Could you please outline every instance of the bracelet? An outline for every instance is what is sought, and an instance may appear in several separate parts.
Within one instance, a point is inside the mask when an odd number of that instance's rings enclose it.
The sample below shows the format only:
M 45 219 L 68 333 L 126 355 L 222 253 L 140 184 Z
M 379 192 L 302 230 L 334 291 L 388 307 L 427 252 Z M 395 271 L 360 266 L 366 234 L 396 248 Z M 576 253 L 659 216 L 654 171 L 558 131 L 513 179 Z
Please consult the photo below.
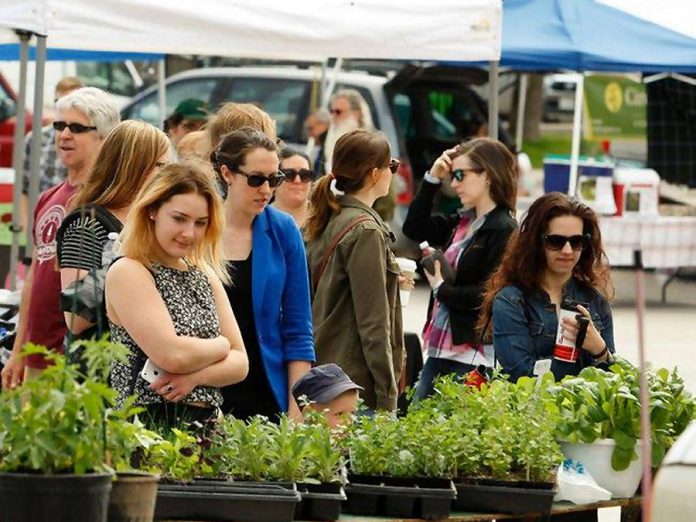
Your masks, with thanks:
M 588 351 L 590 357 L 596 360 L 600 359 L 606 355 L 608 351 L 608 348 L 606 344 L 602 351 L 595 355 Z
M 429 171 L 426 171 L 426 172 L 423 177 L 423 180 L 428 182 L 432 184 L 439 185 L 443 182 L 443 181 L 436 177 L 431 175 Z

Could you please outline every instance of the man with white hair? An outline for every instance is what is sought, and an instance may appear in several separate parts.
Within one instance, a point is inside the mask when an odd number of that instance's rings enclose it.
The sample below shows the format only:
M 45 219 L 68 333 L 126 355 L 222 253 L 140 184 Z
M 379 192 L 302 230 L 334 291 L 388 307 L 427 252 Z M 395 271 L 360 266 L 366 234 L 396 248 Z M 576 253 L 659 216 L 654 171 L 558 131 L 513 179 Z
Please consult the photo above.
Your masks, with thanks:
M 330 99 L 330 105 L 331 123 L 326 136 L 324 144 L 324 157 L 326 168 L 326 172 L 330 172 L 330 167 L 332 159 L 333 151 L 336 141 L 343 135 L 355 129 L 359 129 L 373 130 L 373 123 L 369 106 L 361 94 L 356 89 L 342 89 L 335 92 Z
M 11 357 L 2 372 L 2 386 L 7 389 L 17 387 L 24 378 L 35 376 L 47 366 L 47 361 L 40 355 L 22 356 L 20 352 L 27 342 L 43 345 L 53 350 L 62 351 L 63 339 L 67 331 L 63 313 L 59 305 L 61 286 L 56 257 L 56 234 L 66 213 L 66 206 L 81 184 L 87 179 L 105 137 L 120 120 L 118 109 L 104 91 L 90 86 L 76 90 L 58 100 L 56 107 L 58 115 L 53 124 L 56 134 L 56 147 L 58 156 L 68 171 L 66 180 L 42 193 L 34 210 L 33 236 L 35 245 L 31 264 L 25 279 L 20 306 L 17 333 Z

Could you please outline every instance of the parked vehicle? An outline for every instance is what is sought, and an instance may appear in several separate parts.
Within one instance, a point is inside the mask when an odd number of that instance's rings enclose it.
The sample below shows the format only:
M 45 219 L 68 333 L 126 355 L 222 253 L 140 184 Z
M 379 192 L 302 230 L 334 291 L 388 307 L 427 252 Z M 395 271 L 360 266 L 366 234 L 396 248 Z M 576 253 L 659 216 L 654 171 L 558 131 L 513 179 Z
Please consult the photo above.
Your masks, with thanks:
M 17 110 L 17 96 L 3 76 L 0 73 L 0 167 L 11 167 L 12 163 L 14 136 Z M 25 123 L 25 133 L 31 129 L 31 114 L 27 112 Z
M 484 70 L 447 66 L 424 66 L 406 65 L 395 71 L 381 71 L 377 74 L 360 71 L 343 71 L 338 74 L 335 89 L 352 88 L 361 93 L 370 108 L 375 126 L 385 132 L 392 147 L 392 154 L 402 161 L 396 180 L 396 211 L 391 225 L 398 238 L 394 248 L 399 254 L 416 256 L 420 253 L 416 245 L 401 234 L 401 227 L 409 204 L 424 173 L 441 152 L 459 142 L 473 121 L 487 121 L 487 103 L 471 88 L 488 80 Z M 287 143 L 302 146 L 307 140 L 304 127 L 305 117 L 320 103 L 321 71 L 318 67 L 273 66 L 269 67 L 231 67 L 195 69 L 176 74 L 167 79 L 166 100 L 168 114 L 184 99 L 193 97 L 206 100 L 213 108 L 227 101 L 259 103 L 276 121 L 279 136 Z M 138 95 L 122 109 L 122 119 L 141 119 L 156 124 L 160 121 L 157 89 L 153 86 Z M 502 141 L 510 142 L 509 136 L 503 132 Z
M 543 120 L 548 122 L 555 121 L 572 121 L 575 105 L 575 92 L 577 84 L 577 74 L 573 73 L 567 74 L 550 74 L 545 76 L 543 82 Z

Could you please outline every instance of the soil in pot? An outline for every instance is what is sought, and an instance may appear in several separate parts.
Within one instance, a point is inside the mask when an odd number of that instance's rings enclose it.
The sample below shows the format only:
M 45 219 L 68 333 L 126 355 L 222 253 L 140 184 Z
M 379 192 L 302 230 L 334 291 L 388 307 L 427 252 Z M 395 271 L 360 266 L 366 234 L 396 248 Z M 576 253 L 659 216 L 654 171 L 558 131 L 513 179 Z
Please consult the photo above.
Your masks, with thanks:
M 0 519 L 4 522 L 46 521 L 57 522 L 73 522 L 77 520 L 88 520 L 92 522 L 107 522 L 109 495 L 112 485 L 112 474 L 106 473 L 52 475 L 9 473 L 0 473 Z
M 158 475 L 141 472 L 117 473 L 117 478 L 113 483 L 109 501 L 108 514 L 108 522 L 153 522 L 156 502 Z

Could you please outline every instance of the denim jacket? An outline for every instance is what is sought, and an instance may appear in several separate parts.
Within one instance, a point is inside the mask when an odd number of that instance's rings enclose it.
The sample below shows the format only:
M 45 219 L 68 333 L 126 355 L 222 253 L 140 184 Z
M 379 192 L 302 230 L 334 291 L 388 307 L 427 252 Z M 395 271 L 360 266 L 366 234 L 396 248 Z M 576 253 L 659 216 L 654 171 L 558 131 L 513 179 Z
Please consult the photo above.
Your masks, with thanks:
M 525 293 L 519 287 L 510 285 L 503 288 L 494 299 L 492 310 L 493 338 L 496 356 L 504 371 L 514 382 L 523 376 L 532 376 L 536 360 L 552 358 L 551 370 L 557 381 L 568 375 L 577 375 L 585 366 L 605 364 L 596 362 L 582 349 L 575 363 L 564 362 L 552 359 L 558 324 L 557 310 L 546 292 L 540 291 Z M 588 288 L 573 278 L 563 288 L 563 298 L 588 303 L 593 324 L 605 342 L 610 352 L 615 352 L 612 314 L 607 300 L 595 290 Z

